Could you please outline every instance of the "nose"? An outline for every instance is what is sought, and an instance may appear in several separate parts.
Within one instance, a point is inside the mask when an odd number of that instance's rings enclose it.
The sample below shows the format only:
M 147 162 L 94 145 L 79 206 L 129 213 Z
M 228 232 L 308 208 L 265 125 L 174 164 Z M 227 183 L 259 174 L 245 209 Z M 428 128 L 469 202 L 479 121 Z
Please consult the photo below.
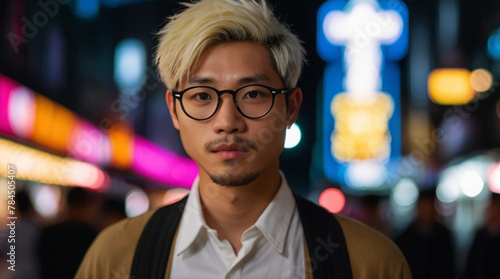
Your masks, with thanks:
M 225 94 L 221 96 L 221 102 L 217 111 L 213 117 L 213 131 L 218 134 L 223 133 L 230 134 L 243 131 L 245 128 L 245 123 L 242 116 L 237 109 L 230 94 Z

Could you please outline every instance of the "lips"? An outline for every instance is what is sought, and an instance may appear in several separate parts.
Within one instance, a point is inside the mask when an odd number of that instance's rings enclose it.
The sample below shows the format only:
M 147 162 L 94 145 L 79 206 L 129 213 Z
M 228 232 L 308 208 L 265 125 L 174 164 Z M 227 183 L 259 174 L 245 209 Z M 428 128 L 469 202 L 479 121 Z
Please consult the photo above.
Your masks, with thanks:
M 215 146 L 209 150 L 212 152 L 212 153 L 224 159 L 235 159 L 240 157 L 244 155 L 249 152 L 250 148 L 244 145 L 236 144 L 230 144 L 224 143 Z

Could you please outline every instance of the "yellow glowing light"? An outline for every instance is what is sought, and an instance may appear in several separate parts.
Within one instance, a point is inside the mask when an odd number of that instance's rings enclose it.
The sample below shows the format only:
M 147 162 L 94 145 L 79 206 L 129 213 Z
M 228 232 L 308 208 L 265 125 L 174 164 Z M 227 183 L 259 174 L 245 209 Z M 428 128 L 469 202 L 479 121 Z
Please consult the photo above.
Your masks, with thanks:
M 66 152 L 66 148 L 73 130 L 77 123 L 77 116 L 70 110 L 60 105 L 41 95 L 37 94 L 35 98 L 35 123 L 33 133 L 30 138 L 35 142 L 59 152 L 64 153 Z
M 463 69 L 436 69 L 429 74 L 428 81 L 428 91 L 430 99 L 436 104 L 447 105 L 460 105 L 469 103 L 474 97 L 475 92 L 474 91 L 471 84 L 471 74 L 469 70 Z
M 484 92 L 489 91 L 493 83 L 493 77 L 491 73 L 485 69 L 476 69 L 471 73 L 470 80 L 471 85 L 474 90 L 478 92 Z
M 104 173 L 94 166 L 90 164 L 82 162 L 77 161 L 73 161 L 69 163 L 70 174 L 69 178 L 73 185 L 87 188 L 96 189 L 100 188 L 100 185 L 103 185 L 105 181 L 105 177 Z
M 69 158 L 65 158 L 48 153 L 0 138 L 0 165 L 4 166 L 11 165 L 16 168 L 16 179 L 35 181 L 47 184 L 66 186 L 77 186 L 94 189 L 101 189 L 106 186 L 106 174 L 98 168 L 96 166 Z M 8 176 L 7 167 L 0 169 L 0 176 Z
M 111 144 L 112 150 L 112 163 L 115 167 L 122 168 L 127 168 L 131 165 L 133 157 L 133 131 L 131 127 L 125 123 L 120 122 L 113 125 L 109 132 L 109 136 Z
M 375 159 L 384 159 L 388 157 L 390 153 L 390 143 L 391 139 L 389 134 L 388 121 L 391 117 L 393 113 L 393 102 L 391 97 L 383 92 L 379 92 L 374 100 L 366 101 L 361 101 L 347 93 L 341 93 L 336 95 L 332 102 L 331 107 L 332 114 L 336 120 L 335 129 L 332 135 L 332 143 L 331 150 L 333 155 L 337 160 L 345 162 L 345 161 Z

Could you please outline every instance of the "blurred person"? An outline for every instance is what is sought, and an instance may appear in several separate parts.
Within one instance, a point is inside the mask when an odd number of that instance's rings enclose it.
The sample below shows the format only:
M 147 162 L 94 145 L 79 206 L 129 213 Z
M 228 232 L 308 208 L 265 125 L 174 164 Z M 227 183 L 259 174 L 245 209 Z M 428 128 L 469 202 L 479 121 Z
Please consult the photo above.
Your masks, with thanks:
M 102 229 L 107 227 L 121 220 L 126 218 L 125 205 L 123 201 L 116 198 L 109 197 L 105 199 L 103 204 L 100 228 Z
M 9 253 L 10 247 L 11 244 L 15 245 L 15 271 L 13 272 L 8 271 L 3 278 L 16 279 L 22 279 L 26 278 L 35 279 L 40 278 L 40 269 L 37 254 L 37 250 L 41 229 L 36 211 L 35 211 L 28 193 L 25 190 L 16 192 L 15 199 L 16 202 L 14 206 L 17 219 L 15 221 L 15 243 L 8 242 L 8 232 L 2 235 L 2 237 L 0 241 L 2 254 L 3 256 Z
M 452 278 L 456 278 L 454 258 L 454 251 L 453 238 L 450 230 L 443 224 L 439 221 L 435 203 L 436 198 L 434 189 L 430 190 L 421 191 L 416 205 L 417 209 L 416 218 L 395 240 L 405 256 L 409 264 L 414 279 L 423 278 L 434 278 L 438 279 Z
M 386 221 L 382 218 L 381 207 L 381 197 L 377 195 L 368 195 L 361 197 L 361 210 L 359 220 L 371 227 L 383 233 L 388 236 L 390 236 L 390 229 Z
M 408 266 L 398 247 L 383 235 L 356 221 L 329 212 L 292 192 L 283 174 L 279 169 L 279 157 L 284 147 L 285 131 L 296 121 L 302 100 L 302 91 L 297 85 L 305 52 L 298 38 L 274 16 L 272 9 L 265 1 L 243 0 L 204 0 L 185 4 L 187 8 L 172 17 L 160 32 L 156 60 L 161 76 L 167 87 L 166 100 L 174 126 L 180 131 L 181 140 L 186 151 L 198 164 L 199 176 L 193 185 L 189 195 L 177 202 L 137 217 L 120 222 L 103 231 L 92 245 L 80 267 L 76 278 L 329 278 L 410 278 Z
M 80 187 L 75 187 L 69 190 L 66 198 L 68 216 L 63 222 L 47 227 L 42 230 L 39 249 L 41 272 L 42 278 L 53 279 L 58 279 L 73 278 L 86 251 L 96 236 L 98 231 L 94 228 L 94 221 L 97 216 L 98 207 L 95 193 Z
M 469 279 L 479 279 L 500 278 L 500 265 L 498 260 L 500 255 L 500 194 L 492 193 L 489 204 L 486 211 L 486 220 L 485 225 L 476 232 L 468 255 L 465 271 L 464 278 Z

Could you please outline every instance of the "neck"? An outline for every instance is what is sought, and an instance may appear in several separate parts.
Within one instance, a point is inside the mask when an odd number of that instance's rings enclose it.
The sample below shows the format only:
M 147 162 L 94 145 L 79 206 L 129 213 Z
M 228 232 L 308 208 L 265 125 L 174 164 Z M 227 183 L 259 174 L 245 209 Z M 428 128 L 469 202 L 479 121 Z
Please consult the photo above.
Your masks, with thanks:
M 279 171 L 274 173 L 266 174 L 261 174 L 256 180 L 245 186 L 228 187 L 215 184 L 208 175 L 200 173 L 199 192 L 202 205 L 203 214 L 208 226 L 216 230 L 220 239 L 227 239 L 231 244 L 236 254 L 241 247 L 241 237 L 244 231 L 254 224 L 271 201 L 279 188 L 280 184 L 280 180 Z

